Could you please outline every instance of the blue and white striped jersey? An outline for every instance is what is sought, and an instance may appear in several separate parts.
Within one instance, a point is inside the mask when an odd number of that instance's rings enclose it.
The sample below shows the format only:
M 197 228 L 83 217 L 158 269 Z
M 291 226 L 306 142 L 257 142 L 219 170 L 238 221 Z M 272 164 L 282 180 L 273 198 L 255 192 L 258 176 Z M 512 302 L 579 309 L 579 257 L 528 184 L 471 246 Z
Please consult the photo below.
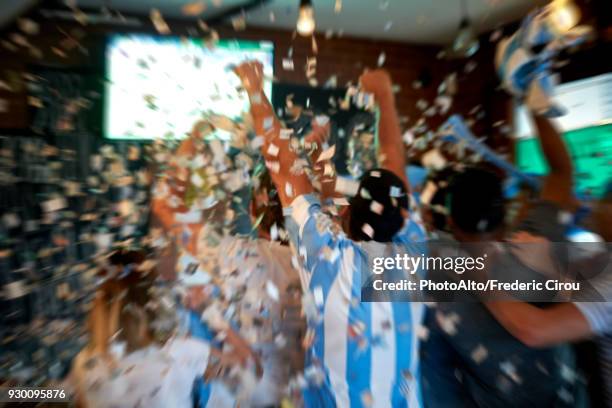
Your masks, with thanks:
M 361 301 L 362 274 L 368 266 L 371 257 L 408 253 L 416 255 L 412 243 L 425 241 L 425 230 L 416 222 L 409 219 L 391 243 L 364 242 L 360 243 L 348 239 L 322 210 L 317 198 L 311 195 L 297 197 L 286 212 L 287 218 L 286 226 L 292 243 L 297 251 L 303 268 L 302 277 L 306 301 L 304 306 L 308 322 L 306 368 L 305 373 L 307 387 L 304 393 L 306 407 L 421 407 L 419 375 L 418 335 L 424 309 L 420 302 L 381 302 L 369 303 Z

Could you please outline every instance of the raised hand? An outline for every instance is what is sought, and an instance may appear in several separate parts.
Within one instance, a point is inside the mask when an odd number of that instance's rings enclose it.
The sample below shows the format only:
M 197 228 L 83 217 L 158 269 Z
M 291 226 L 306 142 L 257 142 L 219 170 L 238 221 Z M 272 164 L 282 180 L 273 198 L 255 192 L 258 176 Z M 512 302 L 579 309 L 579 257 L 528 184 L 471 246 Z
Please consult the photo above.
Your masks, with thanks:
M 253 92 L 259 92 L 263 90 L 263 81 L 264 77 L 263 70 L 263 65 L 258 61 L 250 60 L 252 61 L 247 61 L 235 67 L 234 71 L 242 81 L 242 84 L 246 91 L 250 93 Z
M 377 69 L 370 71 L 366 71 L 360 76 L 359 82 L 362 90 L 367 93 L 373 94 L 378 101 L 384 97 L 392 96 L 392 82 L 389 73 L 383 69 Z

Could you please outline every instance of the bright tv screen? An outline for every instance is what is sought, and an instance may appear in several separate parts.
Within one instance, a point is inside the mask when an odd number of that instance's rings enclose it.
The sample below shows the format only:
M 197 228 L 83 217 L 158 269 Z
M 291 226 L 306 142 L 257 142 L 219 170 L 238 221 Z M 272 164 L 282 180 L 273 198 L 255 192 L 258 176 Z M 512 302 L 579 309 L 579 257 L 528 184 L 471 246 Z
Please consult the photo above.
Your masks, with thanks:
M 109 40 L 106 52 L 106 79 L 104 125 L 104 136 L 109 139 L 147 140 L 159 138 L 183 138 L 206 112 L 224 115 L 234 119 L 241 116 L 242 112 L 248 109 L 248 99 L 238 93 L 239 80 L 229 67 L 249 59 L 262 61 L 266 78 L 273 78 L 273 47 L 272 42 L 232 40 L 218 42 L 214 48 L 209 48 L 202 39 L 154 36 L 150 35 L 114 35 Z M 270 99 L 272 86 L 271 80 L 266 80 L 265 91 Z
M 612 125 L 603 125 L 565 132 L 563 136 L 571 155 L 574 166 L 574 177 L 576 192 L 582 197 L 600 198 L 604 193 L 607 187 L 612 180 Z M 519 139 L 516 145 L 516 155 L 517 167 L 524 172 L 541 175 L 548 175 L 549 169 L 537 138 Z
M 608 73 L 563 84 L 555 87 L 555 98 L 560 105 L 568 109 L 568 114 L 556 120 L 557 127 L 562 133 L 573 160 L 575 188 L 580 198 L 598 198 L 604 194 L 608 185 L 612 180 L 612 101 L 610 97 L 612 90 L 612 74 Z M 548 174 L 549 169 L 536 137 L 536 131 L 524 106 L 516 106 L 514 115 L 516 134 L 516 163 L 518 168 L 524 172 L 542 175 Z

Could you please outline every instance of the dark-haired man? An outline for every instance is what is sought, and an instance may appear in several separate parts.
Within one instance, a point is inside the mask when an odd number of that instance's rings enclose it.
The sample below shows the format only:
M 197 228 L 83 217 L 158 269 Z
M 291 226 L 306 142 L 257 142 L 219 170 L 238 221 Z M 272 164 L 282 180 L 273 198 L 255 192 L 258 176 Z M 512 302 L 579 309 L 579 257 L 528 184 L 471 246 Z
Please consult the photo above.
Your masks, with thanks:
M 345 234 L 322 210 L 309 177 L 297 168 L 298 156 L 290 148 L 290 140 L 282 136 L 281 125 L 262 91 L 262 69 L 257 63 L 246 63 L 235 69 L 251 99 L 251 109 L 257 133 L 265 138 L 263 153 L 280 196 L 282 205 L 288 212 L 287 223 L 290 239 L 300 256 L 303 266 L 302 281 L 306 296 L 305 308 L 309 328 L 305 341 L 307 351 L 305 376 L 308 382 L 304 395 L 305 406 L 320 407 L 397 407 L 404 406 L 417 407 L 421 405 L 419 377 L 417 328 L 421 320 L 422 305 L 418 303 L 362 302 L 363 272 L 367 272 L 374 257 L 393 257 L 397 254 L 410 253 L 412 241 L 425 240 L 423 231 L 408 215 L 408 186 L 405 174 L 405 156 L 390 78 L 383 70 L 365 73 L 360 80 L 363 90 L 374 95 L 380 109 L 379 138 L 380 153 L 384 158 L 381 169 L 369 171 L 360 181 L 358 193 L 351 201 Z M 312 125 L 315 130 L 322 125 L 315 120 Z
M 562 343 L 556 346 L 533 348 L 517 339 L 503 327 L 477 298 L 464 301 L 438 304 L 427 312 L 426 323 L 430 336 L 422 346 L 423 384 L 426 406 L 432 407 L 578 406 L 573 356 L 569 347 Z M 548 242 L 564 242 L 567 225 L 576 206 L 572 193 L 572 170 L 571 161 L 562 140 L 552 124 L 547 118 L 534 114 L 533 119 L 537 129 L 541 146 L 552 170 L 544 180 L 539 198 L 527 211 L 525 219 L 508 235 L 504 229 L 505 210 L 501 178 L 485 169 L 470 169 L 453 177 L 450 183 L 447 204 L 449 214 L 448 221 L 455 239 L 462 244 L 504 241 L 523 245 L 519 253 L 505 247 L 487 266 L 489 277 L 500 279 L 516 278 L 525 282 L 546 280 L 545 269 L 554 262 L 548 262 L 549 253 L 540 251 L 542 242 L 526 245 L 525 236 L 537 236 Z M 553 293 L 544 291 L 537 294 L 543 302 Z M 542 305 L 524 303 L 533 308 L 546 307 Z

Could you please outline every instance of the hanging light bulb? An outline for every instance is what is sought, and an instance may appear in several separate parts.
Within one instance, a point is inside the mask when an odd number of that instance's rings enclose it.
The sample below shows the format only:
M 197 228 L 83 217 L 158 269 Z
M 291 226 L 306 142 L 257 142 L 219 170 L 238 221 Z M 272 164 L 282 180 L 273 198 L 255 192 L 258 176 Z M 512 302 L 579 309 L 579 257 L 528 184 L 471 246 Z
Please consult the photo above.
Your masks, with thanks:
M 314 10 L 312 6 L 311 0 L 301 0 L 300 3 L 298 21 L 297 19 L 296 29 L 299 34 L 303 36 L 310 36 L 314 33 L 316 25 L 314 15 Z
M 479 42 L 478 37 L 474 31 L 468 16 L 467 7 L 465 0 L 462 0 L 462 19 L 459 28 L 458 34 L 449 50 L 447 51 L 447 55 L 451 58 L 468 58 L 474 55 L 479 50 Z
M 461 23 L 459 32 L 453 44 L 452 50 L 455 55 L 465 57 L 471 57 L 478 51 L 479 47 L 479 42 L 477 37 L 468 19 L 464 18 Z
M 560 34 L 565 33 L 575 27 L 578 23 L 581 17 L 580 10 L 572 0 L 554 0 L 551 4 L 551 11 L 549 15 L 549 20 L 553 30 Z

